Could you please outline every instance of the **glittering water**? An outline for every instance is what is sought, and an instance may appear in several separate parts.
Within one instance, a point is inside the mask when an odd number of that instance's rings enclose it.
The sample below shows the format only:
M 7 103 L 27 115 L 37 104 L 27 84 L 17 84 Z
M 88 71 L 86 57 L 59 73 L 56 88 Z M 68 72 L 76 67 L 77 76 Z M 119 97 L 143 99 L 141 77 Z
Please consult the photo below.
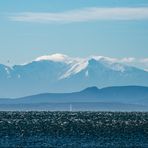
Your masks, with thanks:
M 7 147 L 13 148 L 14 147 L 66 147 L 72 147 L 76 148 L 83 147 L 89 147 L 87 148 L 96 147 L 143 147 L 148 148 L 148 113 L 137 112 L 129 113 L 117 112 L 119 113 L 107 112 L 0 112 L 0 148 Z

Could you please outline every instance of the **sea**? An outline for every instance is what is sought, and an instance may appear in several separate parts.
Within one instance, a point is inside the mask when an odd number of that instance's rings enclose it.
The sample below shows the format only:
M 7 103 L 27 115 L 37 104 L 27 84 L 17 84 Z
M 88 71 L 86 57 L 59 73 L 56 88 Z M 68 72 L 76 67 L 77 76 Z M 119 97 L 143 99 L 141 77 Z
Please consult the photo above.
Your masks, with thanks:
M 16 111 L 4 111 L 6 112 L 0 111 L 0 148 L 148 148 L 148 112 L 97 112 L 83 111 L 79 112 L 67 111 L 37 111 L 39 112 L 33 111 L 20 111 L 22 112 Z

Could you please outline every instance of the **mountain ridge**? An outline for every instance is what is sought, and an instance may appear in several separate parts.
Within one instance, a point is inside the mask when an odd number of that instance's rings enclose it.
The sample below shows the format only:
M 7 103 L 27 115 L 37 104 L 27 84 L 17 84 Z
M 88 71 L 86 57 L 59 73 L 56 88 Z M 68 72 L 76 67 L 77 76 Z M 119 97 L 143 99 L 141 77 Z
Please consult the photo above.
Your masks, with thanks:
M 99 89 L 95 86 L 91 87 L 89 87 L 80 91 L 76 92 L 66 93 L 44 93 L 28 96 L 23 97 L 19 98 L 11 98 L 13 99 L 7 98 L 6 100 L 3 98 L 4 99 L 0 99 L 0 104 L 2 104 L 6 101 L 8 100 L 20 103 L 21 103 L 22 100 L 22 103 L 31 103 L 32 99 L 34 102 L 35 103 L 46 103 L 46 101 L 51 103 L 52 102 L 112 102 L 131 103 L 140 103 L 141 100 L 148 100 L 148 87 L 140 86 L 120 86 L 108 87 Z
M 73 105 L 73 111 L 148 111 L 148 87 L 138 86 L 117 86 L 113 87 L 110 87 L 98 89 L 97 87 L 89 87 L 80 91 L 76 92 L 68 93 L 45 93 L 28 96 L 19 98 L 15 98 L 11 99 L 7 98 L 0 99 L 0 110 L 3 111 L 69 111 L 69 107 Z
M 119 62 L 112 58 L 100 56 L 92 56 L 88 58 L 75 58 L 69 57 L 65 55 L 59 54 L 55 54 L 53 55 L 43 56 L 36 59 L 28 63 L 20 65 L 17 65 L 10 67 L 4 65 L 0 66 L 0 97 L 8 98 L 11 97 L 20 97 L 34 94 L 38 94 L 44 92 L 60 92 L 62 93 L 67 92 L 78 91 L 84 88 L 91 86 L 96 86 L 100 88 L 112 86 L 125 86 L 129 85 L 148 86 L 148 72 L 145 71 L 136 67 L 130 66 L 121 62 Z

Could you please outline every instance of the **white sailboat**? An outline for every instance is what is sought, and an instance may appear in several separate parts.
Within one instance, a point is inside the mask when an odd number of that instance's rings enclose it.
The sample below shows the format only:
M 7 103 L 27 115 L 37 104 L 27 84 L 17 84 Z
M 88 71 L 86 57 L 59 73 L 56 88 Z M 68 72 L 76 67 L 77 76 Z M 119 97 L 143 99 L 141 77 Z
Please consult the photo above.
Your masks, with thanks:
M 70 104 L 69 109 L 70 107 L 70 112 L 72 112 L 72 104 Z

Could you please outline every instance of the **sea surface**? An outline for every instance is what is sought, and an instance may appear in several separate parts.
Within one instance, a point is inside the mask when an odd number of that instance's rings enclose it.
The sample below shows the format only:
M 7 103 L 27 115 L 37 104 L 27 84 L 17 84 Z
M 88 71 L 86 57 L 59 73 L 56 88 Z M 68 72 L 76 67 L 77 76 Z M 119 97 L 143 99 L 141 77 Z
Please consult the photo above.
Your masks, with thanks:
M 124 148 L 128 147 L 133 148 L 148 148 L 148 112 L 0 112 L 0 148 L 8 148 L 6 147 L 15 148 L 49 148 L 84 148 L 102 148 L 106 147 L 111 148 Z

